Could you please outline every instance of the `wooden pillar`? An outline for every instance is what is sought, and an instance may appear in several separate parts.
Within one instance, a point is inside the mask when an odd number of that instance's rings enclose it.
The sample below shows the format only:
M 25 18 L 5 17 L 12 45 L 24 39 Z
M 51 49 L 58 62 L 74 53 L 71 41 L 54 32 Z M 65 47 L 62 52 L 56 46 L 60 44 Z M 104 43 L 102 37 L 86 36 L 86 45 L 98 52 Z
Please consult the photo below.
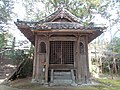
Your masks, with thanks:
M 75 80 L 74 71 L 75 70 L 71 69 L 72 81 L 72 83 L 75 83 Z
M 84 46 L 84 53 L 80 54 L 80 58 L 82 61 L 82 69 L 81 67 L 82 71 L 81 69 L 82 73 L 81 77 L 82 79 L 82 83 L 87 83 L 89 78 L 89 68 L 88 55 L 88 39 L 86 34 L 83 38 L 82 36 L 80 42 L 83 42 Z
M 38 82 L 41 82 L 41 77 L 42 73 L 41 75 L 42 70 L 40 69 L 42 69 L 41 66 L 41 62 L 39 52 L 39 37 L 37 35 L 37 39 L 36 42 L 37 40 L 36 50 L 37 48 L 36 53 L 36 61 L 37 59 L 36 68 L 36 78 Z
M 81 38 L 81 36 L 78 37 L 77 44 L 77 74 L 78 84 L 81 83 L 87 83 L 89 76 L 89 70 L 88 57 L 88 40 L 86 35 L 83 36 L 83 34 Z M 80 43 L 84 44 L 83 45 L 83 50 L 79 49 L 82 47 L 80 47 Z M 82 51 L 84 52 L 81 52 Z
M 48 61 L 46 59 L 46 53 L 40 53 L 40 44 L 41 42 L 45 42 L 45 38 L 42 38 L 41 40 L 40 36 L 36 35 L 35 36 L 35 45 L 34 58 L 33 71 L 33 82 L 43 84 L 44 82 L 45 76 L 46 74 L 47 76 L 46 71 L 44 71 L 46 68 L 45 64 L 46 62 L 44 61 Z
M 79 46 L 80 36 L 78 34 L 76 44 L 76 60 L 77 66 L 76 64 L 77 68 L 77 73 L 76 71 L 77 77 L 77 81 L 78 83 L 81 82 L 81 69 L 82 67 L 81 66 L 82 64 L 79 53 Z
M 82 73 L 81 77 L 82 79 L 82 83 L 87 83 L 87 71 L 88 73 L 87 66 L 88 66 L 87 63 L 88 59 L 87 61 L 87 53 L 88 55 L 87 50 L 88 50 L 87 47 L 86 39 L 86 35 L 85 34 L 82 38 L 81 36 L 80 42 L 82 42 L 84 46 L 84 52 L 82 53 L 80 53 L 80 58 L 82 61 Z
M 37 60 L 37 46 L 38 40 L 37 39 L 37 35 L 35 33 L 35 43 L 34 52 L 34 56 L 33 69 L 32 82 L 32 83 L 36 83 L 36 78 L 37 80 L 36 75 L 37 69 L 36 71 L 37 67 L 36 68 Z
M 47 69 L 48 65 L 47 66 L 48 63 L 46 62 L 48 61 L 47 58 L 48 53 L 47 55 L 48 52 L 47 47 L 48 47 L 47 43 L 46 36 L 39 36 L 38 47 L 38 69 L 39 77 L 38 75 L 39 83 L 42 84 L 46 84 L 47 82 L 47 77 L 46 79 L 48 71 Z M 41 43 L 45 43 L 45 51 L 47 52 L 41 52 L 40 49 L 42 48 Z
M 49 61 L 49 46 L 50 48 L 49 44 L 50 46 L 49 41 L 49 36 L 47 36 L 46 49 L 47 53 L 46 51 L 46 61 L 45 74 L 45 82 L 47 85 L 48 81 L 48 73 Z
M 77 41 L 74 41 L 74 67 L 76 70 L 77 66 Z
M 87 81 L 89 81 L 90 77 L 90 73 L 89 64 L 89 60 L 88 56 L 89 58 L 88 53 L 88 36 L 86 36 L 86 59 L 87 71 Z
M 51 81 L 50 79 L 51 83 L 53 83 L 53 75 L 54 71 L 55 70 L 51 69 Z

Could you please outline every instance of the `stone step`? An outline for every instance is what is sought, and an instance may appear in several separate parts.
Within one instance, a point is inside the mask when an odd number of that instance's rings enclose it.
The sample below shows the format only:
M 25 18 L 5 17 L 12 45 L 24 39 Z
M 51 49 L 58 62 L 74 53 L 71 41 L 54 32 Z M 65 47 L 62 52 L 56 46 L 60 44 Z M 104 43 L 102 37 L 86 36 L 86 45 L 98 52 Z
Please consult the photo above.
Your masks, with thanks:
M 52 68 L 51 73 L 51 85 L 71 85 L 76 82 L 74 82 L 75 80 L 74 72 L 71 68 L 71 70 L 63 70 L 65 71 L 61 70 L 56 71 L 58 70 L 53 70 Z
M 53 76 L 54 81 L 55 79 L 64 80 L 72 80 L 71 72 L 55 72 L 54 71 Z
M 72 78 L 69 76 L 63 76 L 65 77 L 59 76 L 54 76 L 53 79 L 60 79 L 65 80 L 63 79 L 68 80 Z
M 61 75 L 63 76 L 53 76 L 53 79 L 67 79 L 65 80 L 69 79 L 68 80 L 72 78 L 73 77 L 66 75 L 68 76 L 65 75 Z
M 67 80 L 55 79 L 53 82 L 54 84 L 59 85 L 72 84 L 72 80 Z
M 54 75 L 54 77 L 58 77 L 56 76 L 61 77 L 71 77 L 71 75 L 67 75 L 63 74 L 65 75 L 61 74 L 63 75 Z
M 72 73 L 70 72 L 54 72 L 54 75 L 70 75 Z

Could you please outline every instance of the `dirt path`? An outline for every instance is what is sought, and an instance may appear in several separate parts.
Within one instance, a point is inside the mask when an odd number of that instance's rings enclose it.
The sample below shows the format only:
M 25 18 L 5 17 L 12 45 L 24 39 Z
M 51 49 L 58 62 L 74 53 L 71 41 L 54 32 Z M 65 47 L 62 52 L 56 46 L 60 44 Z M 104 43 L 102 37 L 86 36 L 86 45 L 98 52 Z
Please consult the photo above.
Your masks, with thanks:
M 6 79 L 0 79 L 0 85 L 4 80 Z
M 22 90 L 20 89 L 14 88 L 9 86 L 3 85 L 1 83 L 6 79 L 0 79 L 0 86 L 0 90 Z
M 0 85 L 0 90 L 22 90 L 20 89 L 14 88 L 4 85 Z

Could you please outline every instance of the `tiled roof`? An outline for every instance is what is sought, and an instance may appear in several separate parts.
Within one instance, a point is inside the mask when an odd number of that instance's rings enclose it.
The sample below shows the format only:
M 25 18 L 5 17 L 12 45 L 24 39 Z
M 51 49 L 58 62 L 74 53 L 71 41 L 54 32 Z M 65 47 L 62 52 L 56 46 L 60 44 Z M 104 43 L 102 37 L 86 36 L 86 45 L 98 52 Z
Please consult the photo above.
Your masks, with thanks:
M 79 29 L 83 30 L 90 29 L 88 30 L 93 29 L 103 29 L 105 28 L 98 27 L 94 27 L 94 25 L 90 25 L 86 27 L 84 27 L 82 22 L 81 19 L 70 13 L 67 9 L 61 8 L 59 8 L 59 9 L 44 19 L 41 20 L 37 22 L 29 22 L 17 20 L 16 24 L 19 25 L 25 25 L 31 28 L 31 30 L 44 30 L 59 29 L 69 29 L 69 30 L 73 29 L 71 30 L 75 29 L 75 30 Z M 56 21 L 56 19 L 64 19 L 62 18 L 66 19 L 65 18 L 69 20 L 66 22 L 65 21 L 61 22 L 60 21 Z
M 81 20 L 79 20 L 81 19 L 72 14 L 67 10 L 63 8 L 61 8 L 59 9 L 55 12 L 44 19 L 40 20 L 36 22 L 29 22 L 17 20 L 17 22 L 15 22 L 16 25 L 20 30 L 30 41 L 34 43 L 34 32 L 37 31 L 47 31 L 52 32 L 52 30 L 56 32 L 62 31 L 62 32 L 64 31 L 69 32 L 67 31 L 72 32 L 82 32 L 87 33 L 89 32 L 93 34 L 88 35 L 89 40 L 87 41 L 90 42 L 97 37 L 102 34 L 104 29 L 106 29 L 106 27 L 95 27 L 93 23 L 88 25 L 89 26 L 84 26 Z
M 55 30 L 60 29 L 65 29 L 74 30 L 72 29 L 76 30 L 78 29 L 85 30 L 89 30 L 87 29 L 92 30 L 90 29 L 94 30 L 98 30 L 102 29 L 101 30 L 106 28 L 104 27 L 97 27 L 91 26 L 85 27 L 79 23 L 73 22 L 46 22 L 42 23 L 36 22 L 31 22 L 17 21 L 16 25 L 17 23 L 17 26 L 20 26 L 25 25 L 31 28 L 31 30 L 48 30 L 57 29 Z

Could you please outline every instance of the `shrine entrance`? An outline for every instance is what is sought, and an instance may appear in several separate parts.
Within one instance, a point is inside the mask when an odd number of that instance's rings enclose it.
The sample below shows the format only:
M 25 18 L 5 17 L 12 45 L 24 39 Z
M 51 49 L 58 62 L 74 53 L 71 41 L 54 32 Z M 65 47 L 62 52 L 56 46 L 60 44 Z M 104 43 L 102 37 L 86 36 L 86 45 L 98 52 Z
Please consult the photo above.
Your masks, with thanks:
M 50 41 L 50 59 L 49 64 L 57 64 L 61 65 L 68 64 L 72 64 L 73 66 L 74 62 L 74 42 L 72 41 Z
M 55 84 L 71 84 L 74 80 L 75 82 L 75 78 L 74 65 L 74 41 L 50 41 L 50 50 L 49 65 L 49 81 Z

